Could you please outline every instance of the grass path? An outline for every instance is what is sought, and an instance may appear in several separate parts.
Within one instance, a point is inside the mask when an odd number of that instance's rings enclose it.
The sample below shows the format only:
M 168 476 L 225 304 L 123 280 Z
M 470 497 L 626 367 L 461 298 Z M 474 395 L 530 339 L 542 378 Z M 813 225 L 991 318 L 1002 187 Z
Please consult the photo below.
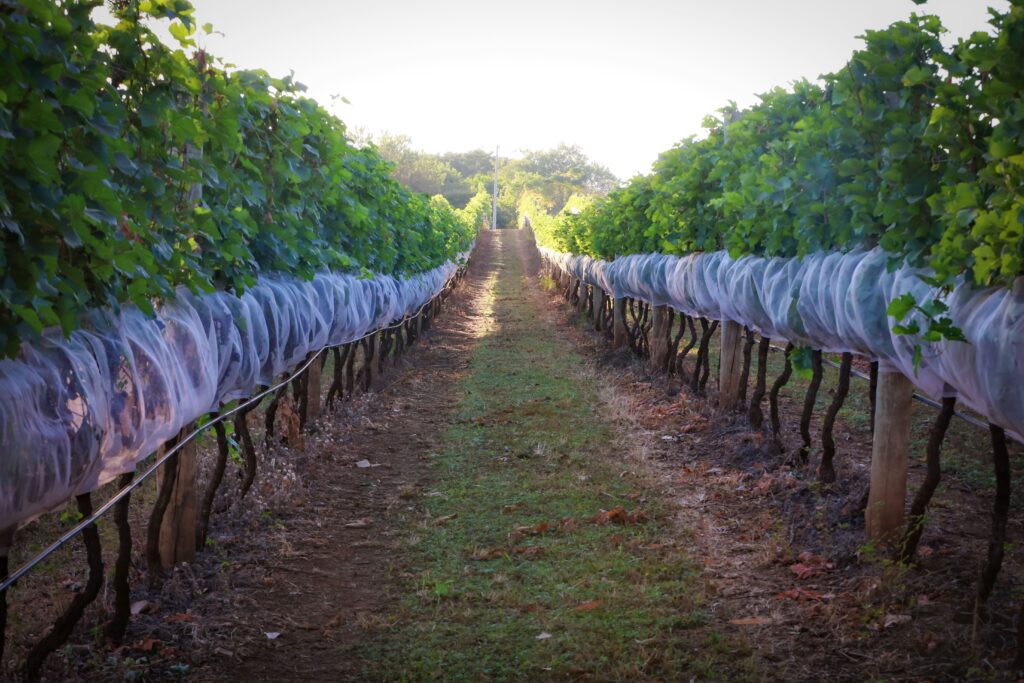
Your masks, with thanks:
M 530 256 L 523 233 L 501 232 L 492 279 L 480 305 L 487 326 L 473 352 L 450 427 L 435 452 L 436 480 L 420 507 L 409 506 L 404 519 L 406 557 L 399 559 L 407 590 L 376 639 L 361 650 L 368 678 L 384 680 L 520 680 L 524 679 L 671 680 L 741 677 L 726 641 L 708 629 L 700 573 L 660 496 L 647 494 L 643 475 L 636 475 L 617 443 L 613 423 L 602 415 L 594 374 L 548 324 L 534 282 L 526 276 Z

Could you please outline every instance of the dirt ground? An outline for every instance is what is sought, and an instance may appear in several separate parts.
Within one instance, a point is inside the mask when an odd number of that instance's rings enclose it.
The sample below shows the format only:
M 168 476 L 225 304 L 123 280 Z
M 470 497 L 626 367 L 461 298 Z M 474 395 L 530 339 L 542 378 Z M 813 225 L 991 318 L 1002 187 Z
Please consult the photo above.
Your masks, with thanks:
M 976 466 L 960 465 L 947 474 L 930 514 L 919 565 L 894 565 L 883 551 L 865 544 L 860 500 L 866 487 L 871 442 L 865 426 L 841 420 L 836 430 L 838 485 L 824 488 L 815 482 L 814 462 L 804 470 L 788 462 L 798 440 L 799 392 L 783 393 L 782 409 L 786 451 L 780 452 L 740 417 L 716 414 L 713 398 L 692 396 L 677 378 L 650 375 L 641 362 L 610 350 L 602 336 L 586 328 L 555 291 L 543 290 L 537 278 L 538 320 L 585 357 L 602 384 L 599 409 L 622 435 L 624 466 L 640 466 L 650 475 L 645 497 L 657 496 L 673 511 L 680 538 L 695 539 L 687 552 L 699 560 L 708 620 L 696 628 L 742 647 L 761 663 L 762 678 L 777 680 L 1017 680 L 1010 666 L 1015 652 L 1022 532 L 1018 498 L 1011 510 L 1008 553 L 975 649 L 971 645 L 971 608 L 990 523 L 991 488 L 984 476 L 988 434 L 964 432 L 955 447 L 973 456 Z M 103 622 L 106 593 L 66 648 L 48 662 L 46 680 L 363 680 L 362 646 L 379 631 L 408 582 L 401 520 L 434 494 L 436 448 L 449 428 L 470 353 L 489 324 L 484 303 L 498 276 L 493 257 L 497 239 L 509 242 L 535 268 L 536 258 L 524 233 L 482 234 L 467 275 L 424 340 L 385 373 L 379 388 L 323 415 L 301 451 L 276 447 L 263 457 L 255 495 L 213 518 L 210 543 L 194 564 L 178 568 L 162 589 L 147 591 L 140 571 L 134 583 L 137 610 L 124 648 L 111 652 L 99 642 L 92 626 Z M 60 566 L 14 595 L 12 614 L 19 613 L 1 671 L 13 677 L 15 662 L 81 582 L 80 551 L 69 549 Z M 924 475 L 919 457 L 911 466 L 912 490 Z

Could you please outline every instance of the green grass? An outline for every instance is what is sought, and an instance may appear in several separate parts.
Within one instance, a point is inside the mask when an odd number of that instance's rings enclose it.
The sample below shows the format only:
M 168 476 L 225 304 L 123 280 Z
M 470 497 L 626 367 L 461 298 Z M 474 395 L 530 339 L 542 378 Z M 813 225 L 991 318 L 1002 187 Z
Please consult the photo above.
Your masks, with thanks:
M 536 302 L 530 298 L 518 258 L 507 243 L 503 253 L 504 269 L 491 292 L 496 324 L 479 342 L 460 388 L 462 397 L 442 447 L 436 455 L 436 492 L 423 500 L 428 514 L 406 518 L 406 542 L 413 567 L 405 567 L 408 591 L 376 640 L 361 651 L 369 679 L 458 681 L 590 678 L 598 680 L 677 680 L 693 676 L 733 680 L 757 677 L 748 655 L 718 635 L 705 633 L 708 620 L 699 567 L 686 552 L 678 530 L 669 526 L 670 511 L 654 501 L 643 504 L 647 523 L 603 526 L 587 520 L 618 505 L 632 511 L 645 483 L 640 477 L 622 474 L 629 467 L 615 447 L 614 427 L 596 411 L 599 401 L 592 384 L 581 380 L 582 359 L 540 323 Z M 554 529 L 546 533 L 509 539 L 516 526 L 534 526 L 546 522 Z M 473 553 L 504 548 L 493 560 L 474 560 Z M 433 520 L 453 513 L 458 515 L 440 526 Z M 563 520 L 573 520 L 568 529 L 558 527 Z

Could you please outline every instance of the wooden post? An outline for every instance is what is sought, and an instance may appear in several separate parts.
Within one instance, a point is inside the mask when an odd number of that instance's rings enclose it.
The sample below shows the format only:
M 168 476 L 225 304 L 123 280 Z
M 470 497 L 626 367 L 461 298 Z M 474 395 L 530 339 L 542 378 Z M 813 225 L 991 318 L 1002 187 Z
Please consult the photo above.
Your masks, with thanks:
M 196 537 L 198 504 L 197 485 L 197 472 L 198 468 L 196 444 L 194 439 L 179 450 L 177 456 L 178 464 L 170 500 L 164 513 L 160 526 L 159 547 L 161 563 L 164 568 L 169 568 L 178 563 L 194 561 L 196 552 Z M 162 484 L 165 474 L 166 466 L 161 466 L 158 471 L 158 489 Z M 182 431 L 183 435 L 189 433 L 194 429 L 194 425 L 188 425 Z
M 889 542 L 897 539 L 903 530 L 909 453 L 910 428 L 913 388 L 912 381 L 894 369 L 882 367 L 879 371 L 876 400 L 876 418 L 871 461 L 869 498 L 865 513 L 868 539 L 875 541 Z
M 738 403 L 742 360 L 742 342 L 744 327 L 738 323 L 724 319 L 721 324 L 720 376 L 719 377 L 720 409 L 724 411 L 736 409 Z
M 306 411 L 307 420 L 312 420 L 318 418 L 321 413 L 321 384 L 323 364 L 323 354 L 322 354 L 314 360 L 307 369 L 306 390 Z
M 594 313 L 593 320 L 593 324 L 594 330 L 599 332 L 603 331 L 603 320 L 606 303 L 606 294 L 602 287 L 594 287 L 594 300 L 593 309 Z
M 198 507 L 197 478 L 198 467 L 196 446 L 194 439 L 177 452 L 177 464 L 171 497 L 160 523 L 159 546 L 160 561 L 164 568 L 168 568 L 179 562 L 192 562 L 196 553 L 196 538 Z M 200 182 L 189 185 L 187 200 L 192 207 L 198 206 L 202 202 L 203 186 Z M 187 142 L 185 152 L 186 166 L 193 160 L 203 160 L 203 148 Z M 162 483 L 166 468 L 161 466 L 158 471 L 158 490 Z M 182 430 L 183 435 L 189 433 L 195 428 L 191 423 Z M 201 112 L 206 113 L 205 101 Z M 203 58 L 197 55 L 197 61 Z M 199 71 L 203 72 L 201 63 Z
M 626 320 L 626 301 L 625 297 L 614 298 L 613 305 L 613 348 L 618 349 L 627 345 L 629 336 Z
M 667 369 L 670 343 L 670 308 L 666 306 L 655 306 L 653 309 L 652 326 L 650 334 L 650 350 L 649 367 L 652 372 L 663 372 Z

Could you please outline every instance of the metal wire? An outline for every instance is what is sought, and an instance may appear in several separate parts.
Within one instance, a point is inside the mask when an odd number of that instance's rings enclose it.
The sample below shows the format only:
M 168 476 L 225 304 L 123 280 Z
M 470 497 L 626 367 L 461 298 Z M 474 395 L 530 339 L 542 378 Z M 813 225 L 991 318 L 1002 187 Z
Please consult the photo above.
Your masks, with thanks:
M 255 395 L 195 429 L 176 443 L 150 465 L 141 476 L 136 478 L 88 516 L 0 582 L 0 595 L 5 592 L 24 576 L 97 520 L 121 500 L 139 486 L 163 464 L 204 431 L 263 399 L 293 381 L 326 352 L 334 348 L 359 342 L 373 335 L 400 327 L 410 320 L 419 316 L 439 296 L 443 295 L 457 276 L 457 273 L 450 278 L 436 295 L 422 305 L 414 315 L 404 317 L 399 321 L 372 331 L 356 339 L 341 343 L 323 347 L 307 360 L 287 378 Z

